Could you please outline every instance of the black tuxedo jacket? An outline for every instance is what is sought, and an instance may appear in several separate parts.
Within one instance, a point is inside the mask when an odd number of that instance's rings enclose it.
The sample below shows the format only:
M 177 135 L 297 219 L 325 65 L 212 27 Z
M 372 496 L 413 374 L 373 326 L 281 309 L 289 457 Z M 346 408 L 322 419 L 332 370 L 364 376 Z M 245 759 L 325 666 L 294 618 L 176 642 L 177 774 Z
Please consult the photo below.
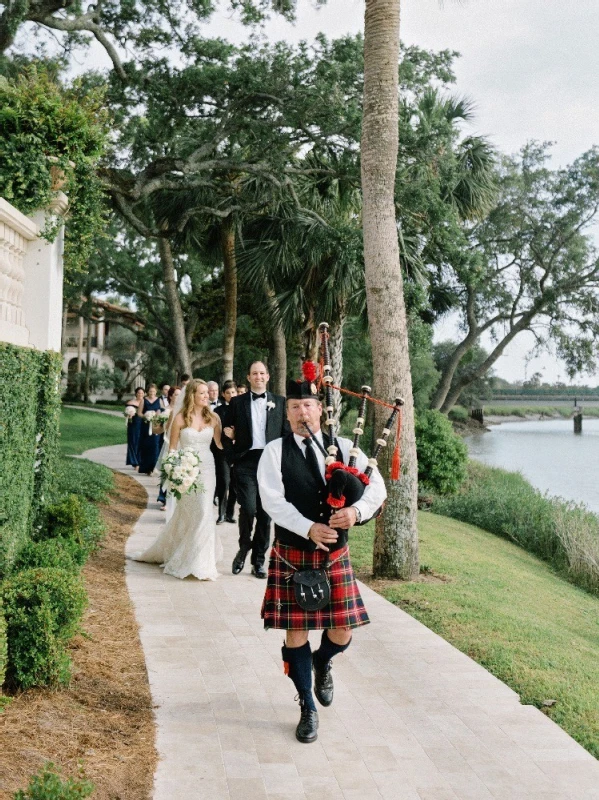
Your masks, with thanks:
M 252 396 L 250 390 L 244 394 L 234 397 L 225 409 L 223 420 L 223 427 L 235 427 L 235 439 L 234 443 L 223 436 L 224 444 L 227 460 L 231 463 L 235 463 L 244 457 L 252 448 L 253 436 L 251 410 Z M 286 416 L 286 401 L 284 397 L 267 392 L 267 401 L 275 404 L 274 408 L 267 409 L 267 416 L 265 436 L 267 443 L 284 435 L 290 431 Z

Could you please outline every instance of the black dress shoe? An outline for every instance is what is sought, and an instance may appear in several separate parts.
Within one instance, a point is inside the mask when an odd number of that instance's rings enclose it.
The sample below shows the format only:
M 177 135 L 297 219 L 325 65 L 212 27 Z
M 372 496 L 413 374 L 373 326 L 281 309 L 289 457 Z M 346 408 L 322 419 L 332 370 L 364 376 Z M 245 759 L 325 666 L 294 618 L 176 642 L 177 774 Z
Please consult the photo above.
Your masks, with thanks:
M 233 561 L 232 566 L 232 574 L 238 574 L 244 569 L 245 562 L 247 555 L 247 551 L 240 549 L 237 553 Z
M 217 520 L 216 521 L 216 525 L 219 525 L 224 523 L 225 521 L 225 517 L 223 516 L 218 516 Z
M 256 577 L 262 579 L 267 579 L 267 572 L 264 566 L 260 565 L 261 566 L 252 566 L 251 573 Z
M 296 738 L 303 743 L 310 743 L 316 741 L 317 737 L 318 723 L 318 715 L 317 711 L 312 710 L 302 705 L 300 720 L 296 728 Z
M 333 701 L 334 686 L 333 681 L 331 668 L 333 663 L 329 660 L 322 668 L 319 668 L 313 663 L 314 673 L 314 692 L 316 697 L 320 704 L 326 707 L 330 706 Z
M 236 523 L 236 519 L 232 516 L 225 516 L 225 521 L 229 523 L 234 524 Z

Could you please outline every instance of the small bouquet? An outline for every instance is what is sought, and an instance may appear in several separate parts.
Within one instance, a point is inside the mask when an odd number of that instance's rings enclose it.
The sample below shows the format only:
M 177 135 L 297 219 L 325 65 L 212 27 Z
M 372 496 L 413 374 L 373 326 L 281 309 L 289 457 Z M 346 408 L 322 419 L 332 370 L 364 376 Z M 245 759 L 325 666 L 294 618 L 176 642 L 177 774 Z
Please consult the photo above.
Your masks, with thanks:
M 200 479 L 200 467 L 201 461 L 199 455 L 191 448 L 185 448 L 169 453 L 162 461 L 161 470 L 162 483 L 165 489 L 173 494 L 177 499 L 181 499 L 183 495 L 195 492 L 204 492 L 204 487 Z
M 137 409 L 133 406 L 129 405 L 130 406 L 126 406 L 123 413 L 126 419 L 127 424 L 129 423 L 136 414 L 137 413 Z
M 154 425 L 159 425 L 163 426 L 168 422 L 170 414 L 171 408 L 163 409 L 156 413 L 152 421 Z
M 153 433 L 153 422 L 157 412 L 153 411 L 146 411 L 143 416 L 149 426 L 149 432 L 151 436 Z

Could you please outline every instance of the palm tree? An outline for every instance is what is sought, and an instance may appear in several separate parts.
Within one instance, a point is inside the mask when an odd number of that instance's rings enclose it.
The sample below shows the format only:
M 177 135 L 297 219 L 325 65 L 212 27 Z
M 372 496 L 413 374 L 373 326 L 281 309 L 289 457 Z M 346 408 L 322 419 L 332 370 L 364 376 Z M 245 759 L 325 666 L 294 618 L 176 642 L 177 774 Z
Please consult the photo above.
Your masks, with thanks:
M 380 397 L 394 398 L 399 393 L 404 399 L 401 434 L 401 476 L 398 482 L 387 481 L 388 496 L 386 513 L 377 519 L 373 563 L 374 575 L 411 579 L 417 575 L 419 568 L 417 522 L 417 468 L 411 376 L 408 349 L 407 324 L 395 213 L 394 193 L 398 147 L 398 75 L 400 0 L 366 0 L 364 54 L 364 94 L 361 151 L 363 206 L 362 212 L 366 290 L 369 325 L 372 344 L 374 392 Z M 390 455 L 388 450 L 380 461 L 383 474 L 389 475 Z M 380 410 L 377 414 L 377 428 L 381 424 L 384 414 Z
M 343 328 L 348 315 L 361 312 L 364 305 L 363 271 L 359 222 L 360 194 L 354 186 L 337 177 L 302 178 L 296 189 L 302 208 L 287 201 L 272 206 L 267 214 L 259 215 L 246 227 L 239 256 L 239 268 L 243 279 L 255 293 L 271 295 L 273 305 L 273 325 L 280 326 L 287 337 L 301 336 L 300 349 L 302 358 L 316 360 L 318 351 L 318 324 L 325 319 L 330 325 L 330 344 L 333 375 L 341 382 L 343 374 Z M 340 394 L 335 392 L 335 416 L 339 417 L 341 409 Z M 308 167 L 315 156 L 308 156 L 305 162 Z

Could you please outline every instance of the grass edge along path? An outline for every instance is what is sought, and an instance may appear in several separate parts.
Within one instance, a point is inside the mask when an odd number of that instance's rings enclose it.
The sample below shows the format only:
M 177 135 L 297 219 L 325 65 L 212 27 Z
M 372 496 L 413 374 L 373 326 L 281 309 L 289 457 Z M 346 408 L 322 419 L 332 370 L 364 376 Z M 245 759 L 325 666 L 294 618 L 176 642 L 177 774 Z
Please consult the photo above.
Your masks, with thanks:
M 79 455 L 86 450 L 104 446 L 126 443 L 127 437 L 126 422 L 124 416 L 120 418 L 106 414 L 92 413 L 88 410 L 78 410 L 62 407 L 60 419 L 60 450 L 63 455 Z
M 460 521 L 421 511 L 419 518 L 420 550 L 423 575 L 415 582 L 373 580 L 371 576 L 374 524 L 355 530 L 350 539 L 352 562 L 359 578 L 477 662 L 519 694 L 522 703 L 540 708 L 594 756 L 599 757 L 599 600 L 561 578 L 548 565 L 510 542 Z

